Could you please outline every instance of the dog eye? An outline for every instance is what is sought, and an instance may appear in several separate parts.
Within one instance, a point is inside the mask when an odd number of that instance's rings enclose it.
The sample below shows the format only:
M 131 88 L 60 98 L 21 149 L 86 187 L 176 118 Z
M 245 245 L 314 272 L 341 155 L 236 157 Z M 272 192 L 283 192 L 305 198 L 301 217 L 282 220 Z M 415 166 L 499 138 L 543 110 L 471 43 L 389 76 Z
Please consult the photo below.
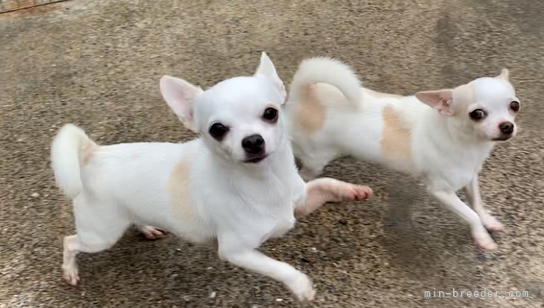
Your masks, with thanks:
M 222 139 L 229 130 L 229 128 L 220 123 L 215 123 L 210 127 L 209 132 L 211 136 L 218 140 Z
M 510 104 L 510 109 L 515 112 L 518 112 L 520 108 L 520 103 L 516 101 L 512 101 Z
M 487 114 L 484 110 L 480 109 L 476 109 L 469 113 L 470 118 L 476 121 L 477 121 L 481 120 L 487 116 Z
M 278 117 L 278 112 L 276 109 L 272 108 L 267 108 L 264 112 L 262 116 L 262 118 L 270 122 L 274 123 L 277 121 Z

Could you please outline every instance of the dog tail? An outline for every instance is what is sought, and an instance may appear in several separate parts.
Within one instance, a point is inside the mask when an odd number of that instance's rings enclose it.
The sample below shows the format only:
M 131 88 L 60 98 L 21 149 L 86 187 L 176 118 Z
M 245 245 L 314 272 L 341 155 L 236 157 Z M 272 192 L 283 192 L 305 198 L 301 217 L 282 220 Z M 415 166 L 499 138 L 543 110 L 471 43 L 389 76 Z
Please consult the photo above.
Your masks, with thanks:
M 80 194 L 83 188 L 80 171 L 81 163 L 83 159 L 83 154 L 91 149 L 96 145 L 85 133 L 82 129 L 72 124 L 66 124 L 61 129 L 52 143 L 51 152 L 52 167 L 54 172 L 57 184 L 67 196 L 74 198 Z
M 353 70 L 347 65 L 338 60 L 325 57 L 314 57 L 302 61 L 294 77 L 290 87 L 289 100 L 300 102 L 302 93 L 305 85 L 313 83 L 326 83 L 334 86 L 340 90 L 350 103 L 358 107 L 361 97 L 361 83 Z

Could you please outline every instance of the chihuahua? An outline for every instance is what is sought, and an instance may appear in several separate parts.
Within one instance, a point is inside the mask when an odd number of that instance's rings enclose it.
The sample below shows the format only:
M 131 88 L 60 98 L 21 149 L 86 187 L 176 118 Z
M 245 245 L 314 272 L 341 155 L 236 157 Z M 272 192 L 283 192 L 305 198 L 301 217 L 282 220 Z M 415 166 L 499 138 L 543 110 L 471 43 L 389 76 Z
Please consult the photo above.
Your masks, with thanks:
M 79 280 L 76 259 L 77 252 L 95 253 L 106 249 L 115 244 L 129 226 L 135 224 L 149 237 L 155 237 L 165 230 L 196 243 L 214 243 L 220 258 L 233 264 L 273 278 L 286 284 L 300 300 L 312 300 L 315 293 L 311 280 L 304 274 L 289 265 L 266 256 L 255 249 L 269 237 L 281 236 L 293 227 L 296 219 L 311 213 L 325 203 L 349 200 L 364 200 L 370 196 L 371 190 L 366 186 L 351 184 L 324 177 L 306 184 L 298 174 L 281 110 L 286 96 L 285 89 L 270 59 L 263 52 L 259 66 L 254 76 L 230 78 L 217 84 L 206 91 L 181 79 L 165 76 L 160 79 L 160 90 L 166 102 L 187 128 L 199 134 L 200 138 L 183 144 L 165 143 L 133 143 L 101 146 L 89 139 L 83 130 L 71 124 L 64 125 L 52 143 L 52 165 L 58 186 L 73 200 L 74 212 L 77 234 L 64 237 L 63 277 L 74 286 Z
M 404 96 L 381 93 L 362 87 L 359 80 L 350 67 L 336 60 L 327 58 L 311 58 L 303 61 L 293 79 L 285 111 L 292 136 L 294 154 L 304 164 L 300 174 L 306 180 L 313 178 L 334 158 L 345 155 L 380 163 L 390 168 L 421 177 L 431 194 L 470 224 L 471 234 L 477 245 L 485 250 L 496 249 L 496 244 L 488 232 L 503 232 L 505 227 L 485 210 L 479 190 L 477 175 L 495 143 L 508 140 L 516 135 L 517 129 L 514 120 L 520 108 L 520 103 L 510 82 L 508 70 L 504 68 L 499 76 L 479 78 L 453 89 L 421 92 L 411 96 Z M 465 189 L 473 209 L 460 200 L 456 193 L 461 188 Z

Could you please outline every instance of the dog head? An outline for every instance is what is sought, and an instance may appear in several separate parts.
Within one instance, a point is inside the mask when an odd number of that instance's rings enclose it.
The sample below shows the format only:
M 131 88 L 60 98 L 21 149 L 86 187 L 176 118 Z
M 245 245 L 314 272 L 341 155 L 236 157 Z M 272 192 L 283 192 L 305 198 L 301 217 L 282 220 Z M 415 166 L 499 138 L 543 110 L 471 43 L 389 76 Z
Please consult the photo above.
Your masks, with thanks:
M 420 92 L 415 95 L 422 102 L 438 110 L 441 115 L 449 117 L 455 130 L 468 136 L 474 136 L 480 140 L 503 141 L 509 140 L 517 134 L 517 128 L 515 118 L 520 108 L 520 102 L 515 93 L 515 89 L 509 81 L 509 74 L 507 69 L 503 69 L 500 75 L 495 77 L 485 77 L 476 79 L 467 84 L 458 87 L 454 89 L 447 89 L 435 91 Z
M 277 74 L 273 64 L 264 52 L 256 72 L 252 77 L 236 77 L 222 81 L 205 91 L 184 80 L 168 76 L 161 77 L 160 90 L 165 100 L 186 127 L 200 134 L 207 146 L 215 153 L 226 159 L 247 164 L 257 164 L 276 151 L 287 144 L 288 140 L 284 127 L 280 109 L 285 100 L 286 94 L 284 86 Z

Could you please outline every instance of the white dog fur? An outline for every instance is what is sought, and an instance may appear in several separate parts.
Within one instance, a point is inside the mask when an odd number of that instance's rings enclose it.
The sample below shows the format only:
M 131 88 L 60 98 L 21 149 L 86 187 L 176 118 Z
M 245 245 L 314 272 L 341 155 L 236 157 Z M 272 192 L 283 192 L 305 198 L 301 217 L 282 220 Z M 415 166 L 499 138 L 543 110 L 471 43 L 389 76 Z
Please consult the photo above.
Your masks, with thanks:
M 503 69 L 500 76 L 479 78 L 469 83 L 455 88 L 436 91 L 420 92 L 413 96 L 404 96 L 381 93 L 362 87 L 354 72 L 345 64 L 329 58 L 311 58 L 302 62 L 292 82 L 285 112 L 289 118 L 288 125 L 292 135 L 293 151 L 303 164 L 302 177 L 307 180 L 317 176 L 327 164 L 336 157 L 348 155 L 361 159 L 380 163 L 390 168 L 420 176 L 426 184 L 431 194 L 470 224 L 472 237 L 479 246 L 487 250 L 496 249 L 496 244 L 488 232 L 503 231 L 505 227 L 484 209 L 478 186 L 477 175 L 496 142 L 509 139 L 516 135 L 515 117 L 519 108 L 519 101 L 509 80 L 508 70 Z M 460 200 L 456 193 L 460 188 L 465 188 L 474 210 Z M 476 118 L 483 115 L 479 120 L 471 119 L 471 112 Z
M 280 110 L 286 96 L 284 87 L 270 59 L 263 52 L 260 65 L 254 76 L 230 78 L 205 91 L 183 80 L 167 76 L 160 80 L 161 93 L 168 104 L 187 127 L 200 134 L 200 138 L 183 144 L 163 143 L 136 143 L 101 146 L 90 140 L 82 129 L 70 124 L 62 128 L 52 144 L 52 165 L 58 185 L 73 201 L 77 234 L 64 238 L 63 277 L 74 286 L 79 280 L 75 256 L 79 252 L 95 253 L 111 247 L 131 224 L 136 224 L 150 237 L 155 237 L 165 230 L 196 243 L 215 243 L 220 258 L 239 266 L 284 282 L 300 300 L 313 300 L 315 291 L 309 278 L 288 264 L 274 260 L 257 251 L 257 247 L 269 237 L 281 236 L 293 227 L 296 218 L 307 215 L 328 201 L 363 200 L 370 196 L 371 190 L 365 186 L 354 185 L 332 179 L 323 178 L 305 184 L 298 173 Z M 261 136 L 262 153 L 246 153 L 242 147 L 242 140 L 255 135 Z M 217 123 L 229 128 L 225 135 L 217 139 L 211 136 L 210 128 Z M 274 114 L 269 108 L 276 110 L 278 119 L 270 120 Z M 266 109 L 268 119 L 263 118 Z

